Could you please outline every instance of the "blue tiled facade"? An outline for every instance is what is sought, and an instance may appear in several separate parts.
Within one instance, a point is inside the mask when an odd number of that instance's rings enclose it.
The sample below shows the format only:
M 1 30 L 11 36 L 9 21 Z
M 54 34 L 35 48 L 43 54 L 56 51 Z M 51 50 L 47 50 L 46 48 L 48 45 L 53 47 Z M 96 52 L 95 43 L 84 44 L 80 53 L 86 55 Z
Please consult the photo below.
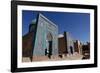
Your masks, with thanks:
M 49 43 L 47 42 L 52 41 L 52 46 L 50 48 L 52 49 L 51 53 L 53 54 L 51 55 L 57 55 L 58 53 L 58 26 L 56 25 L 41 14 L 40 13 L 38 19 L 37 24 L 36 35 L 35 40 L 33 54 L 33 56 L 44 56 L 45 54 L 45 50 L 47 49 L 48 51 L 49 47 Z
M 68 54 L 73 54 L 75 52 L 74 49 L 74 41 L 70 34 L 67 32 L 66 33 L 67 45 Z

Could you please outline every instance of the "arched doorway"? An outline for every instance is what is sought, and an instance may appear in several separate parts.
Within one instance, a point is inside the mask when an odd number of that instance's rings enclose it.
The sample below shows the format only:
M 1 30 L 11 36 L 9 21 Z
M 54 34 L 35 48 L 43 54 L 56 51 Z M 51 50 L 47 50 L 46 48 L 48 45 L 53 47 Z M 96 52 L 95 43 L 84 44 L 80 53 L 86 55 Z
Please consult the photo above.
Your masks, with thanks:
M 51 33 L 48 33 L 47 36 L 47 40 L 46 38 L 47 44 L 46 42 L 47 45 L 46 52 L 49 58 L 51 58 L 52 52 L 52 40 L 53 38 Z

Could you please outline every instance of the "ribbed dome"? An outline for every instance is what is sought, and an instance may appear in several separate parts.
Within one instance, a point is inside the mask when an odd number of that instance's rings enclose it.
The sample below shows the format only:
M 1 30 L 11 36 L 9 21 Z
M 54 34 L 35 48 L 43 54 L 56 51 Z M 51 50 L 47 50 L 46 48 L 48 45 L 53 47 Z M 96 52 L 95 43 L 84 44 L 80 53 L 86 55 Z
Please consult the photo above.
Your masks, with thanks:
M 34 31 L 36 26 L 36 19 L 33 19 L 30 24 L 29 27 L 29 32 Z
M 36 19 L 35 19 L 31 21 L 31 24 L 35 24 L 36 23 Z

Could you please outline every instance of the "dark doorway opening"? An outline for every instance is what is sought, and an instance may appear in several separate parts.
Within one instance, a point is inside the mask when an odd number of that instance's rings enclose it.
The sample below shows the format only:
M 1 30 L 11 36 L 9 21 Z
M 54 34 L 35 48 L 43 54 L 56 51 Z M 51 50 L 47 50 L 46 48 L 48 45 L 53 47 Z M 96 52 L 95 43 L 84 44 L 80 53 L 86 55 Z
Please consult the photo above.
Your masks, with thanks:
M 72 55 L 73 53 L 73 48 L 74 47 L 70 46 L 70 51 Z
M 51 58 L 52 52 L 52 41 L 48 41 L 49 43 L 49 52 L 48 57 Z

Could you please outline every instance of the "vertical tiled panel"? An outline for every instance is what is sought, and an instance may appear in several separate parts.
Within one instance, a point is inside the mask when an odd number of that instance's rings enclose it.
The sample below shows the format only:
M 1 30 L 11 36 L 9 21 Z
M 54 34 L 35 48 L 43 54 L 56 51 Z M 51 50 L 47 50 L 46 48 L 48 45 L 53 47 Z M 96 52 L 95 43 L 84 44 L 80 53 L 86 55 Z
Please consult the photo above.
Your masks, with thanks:
M 46 43 L 47 38 L 47 34 L 50 33 L 51 33 L 53 38 L 52 41 L 53 41 L 52 44 L 52 54 L 54 55 L 58 54 L 58 27 L 45 17 L 43 15 L 39 14 L 39 17 L 37 25 L 37 30 L 36 35 L 35 44 L 33 52 L 33 55 L 40 56 L 44 56 L 45 54 L 45 50 L 47 47 L 47 41 Z

